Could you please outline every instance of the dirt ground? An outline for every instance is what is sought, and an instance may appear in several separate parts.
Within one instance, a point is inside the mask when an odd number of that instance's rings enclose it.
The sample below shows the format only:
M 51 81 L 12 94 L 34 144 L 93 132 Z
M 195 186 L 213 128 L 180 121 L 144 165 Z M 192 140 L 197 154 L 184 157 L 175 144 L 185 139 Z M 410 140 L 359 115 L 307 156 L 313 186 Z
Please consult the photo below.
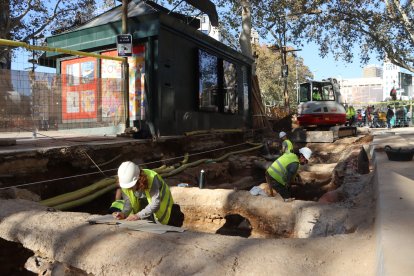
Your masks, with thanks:
M 150 238 L 148 256 L 144 258 L 139 251 L 129 248 L 129 252 L 134 258 L 149 262 L 143 267 L 135 262 L 124 262 L 134 273 L 148 275 L 159 275 L 167 272 L 171 275 L 194 274 L 221 274 L 238 275 L 243 274 L 276 275 L 375 275 L 375 240 L 372 229 L 374 220 L 375 197 L 372 166 L 361 149 L 373 140 L 368 134 L 355 137 L 343 138 L 331 144 L 321 143 L 306 144 L 315 152 L 309 165 L 302 167 L 297 180 L 292 187 L 293 201 L 287 203 L 271 197 L 249 195 L 248 191 L 254 186 L 258 186 L 264 182 L 264 172 L 258 165 L 269 161 L 264 158 L 265 152 L 255 152 L 231 156 L 222 162 L 212 162 L 187 169 L 179 174 L 166 178 L 169 185 L 174 186 L 186 182 L 191 188 L 175 188 L 174 198 L 188 218 L 183 224 L 189 230 L 182 234 L 167 234 L 161 241 L 151 235 L 135 232 L 128 234 L 139 242 Z M 43 208 L 35 208 L 26 202 L 11 200 L 21 196 L 8 193 L 0 201 L 0 237 L 20 244 L 53 263 L 59 263 L 97 275 L 112 275 L 119 272 L 107 253 L 77 249 L 89 235 L 82 231 L 64 235 L 68 243 L 57 250 L 55 241 L 63 242 L 62 229 L 72 229 L 83 226 L 75 219 L 78 215 L 74 213 L 56 212 L 45 215 Z M 103 244 L 99 243 L 98 248 L 116 248 L 119 243 L 123 244 L 121 234 L 112 229 L 94 228 L 97 236 L 111 232 L 114 236 Z M 223 228 L 236 208 L 242 218 L 231 225 L 232 230 Z M 207 178 L 205 190 L 198 189 L 198 178 L 202 168 L 206 173 Z M 264 229 L 278 229 L 281 239 L 276 239 Z M 151 258 L 158 259 L 157 254 L 164 252 L 166 247 L 171 249 L 156 264 Z M 98 213 L 94 210 L 76 209 L 83 212 Z M 246 228 L 250 231 L 247 236 L 241 234 Z M 190 261 L 195 257 L 202 259 L 195 262 Z M 243 201 L 232 201 L 232 196 Z M 59 218 L 58 226 L 52 222 Z M 74 257 L 71 250 L 80 254 Z M 228 232 L 237 237 L 227 237 Z M 89 260 L 79 261 L 82 256 Z M 190 256 L 181 258 L 177 261 L 177 256 Z M 110 204 L 100 201 L 103 206 Z M 49 222 L 49 230 L 44 229 Z M 34 236 L 27 235 L 31 230 Z M 23 215 L 26 221 L 20 221 Z M 81 232 L 87 236 L 81 238 Z M 260 220 L 255 219 L 260 213 Z M 277 140 L 273 146 L 278 147 Z M 80 213 L 80 217 L 88 216 Z

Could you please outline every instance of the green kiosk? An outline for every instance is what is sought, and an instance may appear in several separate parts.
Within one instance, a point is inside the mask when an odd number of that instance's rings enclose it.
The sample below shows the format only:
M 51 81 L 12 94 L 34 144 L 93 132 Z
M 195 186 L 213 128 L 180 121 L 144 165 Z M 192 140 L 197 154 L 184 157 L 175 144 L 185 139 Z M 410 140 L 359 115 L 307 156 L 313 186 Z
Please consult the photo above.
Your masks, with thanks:
M 132 0 L 128 6 L 128 32 L 132 38 L 132 44 L 131 55 L 128 59 L 129 67 L 129 112 L 131 125 L 142 127 L 147 126 L 152 135 L 181 135 L 186 132 L 202 130 L 219 129 L 251 128 L 250 98 L 251 92 L 251 66 L 253 60 L 198 30 L 201 21 L 172 12 L 153 2 Z M 77 124 L 87 122 L 98 125 L 119 123 L 123 113 L 123 96 L 121 92 L 121 62 L 112 60 L 73 56 L 48 51 L 43 60 L 44 65 L 53 64 L 61 76 L 61 110 L 60 124 Z M 47 46 L 95 53 L 118 57 L 117 38 L 121 31 L 122 24 L 121 19 L 122 7 L 118 6 L 102 14 L 83 24 L 47 38 Z

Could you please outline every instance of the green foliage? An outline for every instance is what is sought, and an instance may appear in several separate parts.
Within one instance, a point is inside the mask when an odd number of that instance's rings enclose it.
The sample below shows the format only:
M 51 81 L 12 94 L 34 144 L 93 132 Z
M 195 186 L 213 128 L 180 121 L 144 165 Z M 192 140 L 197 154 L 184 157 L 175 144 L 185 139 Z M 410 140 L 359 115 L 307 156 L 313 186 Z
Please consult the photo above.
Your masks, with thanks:
M 58 28 L 66 28 L 74 25 L 76 20 L 85 21 L 94 16 L 95 4 L 95 0 L 74 0 L 70 1 L 66 0 L 47 1 L 33 0 L 0 0 L 0 38 L 19 41 L 30 42 L 32 38 L 43 34 L 48 34 L 52 31 Z M 0 62 L 7 63 L 9 67 L 11 57 L 9 48 L 0 47 Z
M 366 64 L 373 55 L 379 60 L 389 59 L 393 63 L 414 73 L 414 5 L 412 0 L 356 0 L 352 1 L 336 0 L 318 0 L 314 1 L 300 0 L 292 1 L 282 0 L 212 0 L 216 5 L 219 15 L 220 27 L 225 31 L 224 38 L 229 45 L 235 46 L 241 27 L 241 2 L 246 1 L 250 3 L 251 11 L 252 27 L 269 43 L 280 45 L 291 45 L 301 48 L 305 42 L 315 42 L 319 47 L 319 55 L 324 58 L 328 53 L 332 53 L 336 59 L 340 59 L 349 62 L 355 59 L 353 50 L 356 46 L 361 52 L 359 59 L 362 64 Z M 286 32 L 286 36 L 281 35 Z
M 73 24 L 78 11 L 84 20 L 86 20 L 93 16 L 95 5 L 95 0 L 56 1 L 25 0 L 2 0 L 0 13 L 2 16 L 1 22 L 0 37 L 14 40 L 27 41 L 35 34 L 35 35 L 52 30 L 58 26 Z M 4 17 L 4 15 L 8 15 L 8 17 Z
M 281 76 L 281 68 L 282 64 L 280 52 L 270 50 L 265 44 L 255 49 L 258 56 L 256 72 L 259 80 L 262 97 L 267 105 L 271 105 L 276 104 L 283 105 L 283 100 L 284 80 Z M 311 72 L 308 67 L 304 65 L 302 58 L 293 56 L 292 54 L 287 54 L 287 64 L 289 68 L 289 72 L 287 80 L 287 84 L 290 101 L 290 106 L 295 106 L 297 97 L 296 92 L 296 77 L 299 84 L 304 81 L 313 77 Z M 295 75 L 297 70 L 297 76 Z
M 308 5 L 307 9 L 317 9 L 322 12 L 317 15 L 300 17 L 291 23 L 291 29 L 294 42 L 309 41 L 316 42 L 319 46 L 321 56 L 326 56 L 330 51 L 336 58 L 340 58 L 348 62 L 354 58 L 352 49 L 355 45 L 361 49 L 360 59 L 362 63 L 368 63 L 370 54 L 375 54 L 379 60 L 388 59 L 393 63 L 408 70 L 414 72 L 414 25 L 412 19 L 414 15 L 414 6 L 412 1 L 386 1 L 368 0 L 346 1 L 335 0 L 337 1 L 318 1 L 312 6 Z

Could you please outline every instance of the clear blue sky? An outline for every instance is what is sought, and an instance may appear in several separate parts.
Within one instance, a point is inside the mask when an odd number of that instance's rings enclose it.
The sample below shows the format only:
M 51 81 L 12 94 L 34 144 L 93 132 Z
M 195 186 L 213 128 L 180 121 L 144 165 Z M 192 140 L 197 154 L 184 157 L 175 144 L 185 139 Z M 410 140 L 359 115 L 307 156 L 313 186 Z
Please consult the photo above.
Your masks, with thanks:
M 360 64 L 359 54 L 357 50 L 355 50 L 353 62 L 351 63 L 347 63 L 341 60 L 335 61 L 334 57 L 330 53 L 327 57 L 323 58 L 320 57 L 317 45 L 313 44 L 309 44 L 304 47 L 301 47 L 302 51 L 298 52 L 298 56 L 301 56 L 304 60 L 304 64 L 309 67 L 314 75 L 314 79 L 318 80 L 329 77 L 356 78 L 362 77 L 362 69 L 364 65 Z M 374 58 L 372 58 L 369 64 L 374 64 L 382 66 L 382 62 L 378 61 Z

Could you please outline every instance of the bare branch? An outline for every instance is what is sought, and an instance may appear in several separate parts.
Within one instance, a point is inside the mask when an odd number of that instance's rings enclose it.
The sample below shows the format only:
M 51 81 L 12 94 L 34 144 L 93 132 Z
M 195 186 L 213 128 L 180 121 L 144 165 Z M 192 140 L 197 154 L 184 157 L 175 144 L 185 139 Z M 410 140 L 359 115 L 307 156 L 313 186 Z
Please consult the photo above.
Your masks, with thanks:
M 32 0 L 30 0 L 26 9 L 17 17 L 11 20 L 11 23 L 9 27 L 9 30 L 11 30 L 20 24 L 21 24 L 21 20 L 30 12 L 33 7 L 32 2 Z
M 402 8 L 398 0 L 393 0 L 393 4 L 396 9 L 398 10 L 401 15 L 402 19 L 402 21 L 401 23 L 403 24 L 413 43 L 414 45 L 414 33 L 412 25 L 412 21 L 410 20 L 405 12 Z

